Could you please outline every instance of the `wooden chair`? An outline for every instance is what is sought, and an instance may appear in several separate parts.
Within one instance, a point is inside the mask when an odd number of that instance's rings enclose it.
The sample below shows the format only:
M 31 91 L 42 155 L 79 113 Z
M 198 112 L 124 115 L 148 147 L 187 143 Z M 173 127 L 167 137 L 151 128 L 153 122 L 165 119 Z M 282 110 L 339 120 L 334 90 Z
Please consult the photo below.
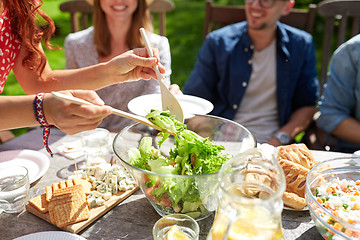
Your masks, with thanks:
M 230 24 L 246 20 L 245 12 L 245 8 L 242 6 L 220 6 L 212 5 L 212 0 L 207 0 L 206 3 L 205 24 L 204 27 L 204 39 L 208 33 L 214 30 Z M 280 21 L 284 23 L 298 28 L 306 31 L 311 34 L 313 30 L 314 21 L 315 17 L 316 9 L 316 4 L 310 4 L 308 10 L 297 9 L 293 9 L 288 15 L 281 18 Z
M 166 36 L 166 12 L 172 11 L 173 10 L 175 6 L 173 2 L 170 0 L 154 0 L 149 4 L 149 8 L 150 12 L 154 14 L 155 12 L 158 16 L 159 30 L 159 35 L 164 36 Z
M 76 32 L 80 30 L 85 29 L 89 27 L 88 21 L 89 17 L 92 17 L 93 11 L 93 6 L 89 1 L 83 0 L 72 0 L 70 1 L 64 2 L 60 4 L 60 10 L 63 12 L 69 12 L 70 14 L 71 32 Z M 82 28 L 80 29 L 79 24 L 79 15 L 80 13 L 81 21 L 81 26 Z
M 76 32 L 80 30 L 85 29 L 89 27 L 89 20 L 88 22 L 89 17 L 92 17 L 93 9 L 92 0 L 71 0 L 60 4 L 60 10 L 63 12 L 70 12 L 71 32 Z M 159 29 L 159 34 L 165 37 L 166 33 L 166 25 L 165 21 L 166 17 L 166 13 L 174 9 L 174 3 L 170 0 L 152 0 L 149 4 L 149 9 L 151 13 L 158 15 Z M 79 16 L 80 14 L 81 22 L 81 29 L 80 29 Z
M 320 94 L 323 90 L 323 86 L 327 80 L 327 74 L 329 61 L 335 49 L 349 38 L 359 33 L 360 17 L 360 0 L 326 0 L 318 3 L 318 11 L 319 15 L 325 17 L 325 25 L 323 43 L 322 56 L 320 78 Z M 351 32 L 349 36 L 349 31 L 347 31 L 347 25 L 349 22 L 351 25 Z M 337 30 L 337 35 L 336 44 L 333 43 L 334 38 L 333 36 Z

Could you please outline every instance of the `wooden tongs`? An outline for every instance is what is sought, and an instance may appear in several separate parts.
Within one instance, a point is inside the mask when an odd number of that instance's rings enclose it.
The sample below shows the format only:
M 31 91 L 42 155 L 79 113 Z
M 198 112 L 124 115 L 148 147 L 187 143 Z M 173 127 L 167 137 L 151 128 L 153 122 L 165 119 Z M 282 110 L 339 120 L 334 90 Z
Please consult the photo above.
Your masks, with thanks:
M 162 108 L 164 111 L 169 110 L 172 115 L 175 115 L 175 118 L 182 123 L 184 123 L 184 116 L 182 108 L 179 102 L 170 91 L 163 81 L 163 77 L 160 72 L 158 67 L 157 64 L 154 68 L 154 70 L 157 76 L 160 85 Z M 148 53 L 150 57 L 153 57 L 153 53 L 150 44 L 144 28 L 140 28 L 140 32 L 145 43 Z
M 144 117 L 133 114 L 117 109 L 111 107 L 112 111 L 112 114 L 127 118 L 141 123 L 147 126 L 151 127 L 160 131 L 164 131 L 167 132 L 172 135 L 176 135 L 177 134 L 173 133 L 166 129 L 163 129 L 154 124 L 150 121 Z M 52 92 L 52 95 L 57 98 L 66 101 L 76 104 L 81 105 L 94 105 L 94 104 L 83 99 L 77 98 L 73 96 L 62 94 L 64 93 L 56 92 Z

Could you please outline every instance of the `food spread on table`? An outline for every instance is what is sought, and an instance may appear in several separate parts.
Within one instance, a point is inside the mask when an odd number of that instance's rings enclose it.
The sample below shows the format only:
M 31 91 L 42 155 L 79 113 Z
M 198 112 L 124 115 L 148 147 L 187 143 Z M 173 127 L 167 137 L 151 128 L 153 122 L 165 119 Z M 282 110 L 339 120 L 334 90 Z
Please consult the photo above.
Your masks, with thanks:
M 327 214 L 319 207 L 314 204 L 313 205 L 316 214 L 335 229 L 346 234 L 348 236 L 354 239 L 359 239 L 360 235 L 360 232 L 348 228 L 340 221 L 336 219 L 336 218 L 340 219 L 344 222 L 353 225 L 354 229 L 360 229 L 360 180 L 355 181 L 348 179 L 340 179 L 336 177 L 331 179 L 327 182 L 320 185 L 315 191 L 314 195 L 318 203 L 336 217 L 334 218 Z M 331 239 L 336 234 L 329 229 L 327 229 L 328 233 L 326 235 Z
M 79 176 L 84 179 L 89 183 L 91 191 L 87 195 L 87 201 L 89 208 L 92 208 L 103 205 L 105 201 L 109 200 L 113 194 L 115 194 L 119 191 L 126 191 L 134 189 L 136 186 L 136 182 L 125 169 L 121 166 L 116 164 L 112 165 L 104 160 L 102 163 L 96 162 L 98 164 L 89 166 L 84 170 L 79 170 L 73 175 L 68 178 L 75 178 Z
M 286 185 L 286 190 L 283 195 L 283 200 L 285 205 L 294 209 L 301 210 L 306 206 L 305 196 L 305 192 L 306 178 L 308 173 L 312 167 L 316 165 L 316 162 L 312 154 L 305 144 L 299 143 L 301 144 L 294 144 L 277 147 L 277 158 L 284 172 L 287 186 Z
M 28 211 L 46 220 L 60 228 L 72 232 L 78 232 L 99 217 L 137 190 L 138 188 L 134 180 L 122 166 L 116 164 L 112 165 L 105 162 L 98 162 L 94 165 L 87 166 L 84 170 L 78 170 L 66 180 L 57 182 L 45 187 L 45 193 L 32 198 L 26 206 Z
M 85 181 L 78 179 L 73 179 L 69 180 L 63 181 L 58 182 L 46 187 L 46 193 L 29 200 L 29 204 L 42 213 L 49 213 L 51 223 L 61 228 L 70 224 L 71 224 L 86 220 L 89 218 L 89 210 L 86 203 L 86 192 L 88 192 L 88 187 Z
M 145 117 L 160 127 L 176 133 L 174 137 L 174 148 L 170 149 L 169 158 L 162 156 L 160 150 L 152 146 L 152 137 L 142 137 L 138 148 L 131 148 L 128 152 L 130 162 L 133 166 L 161 174 L 184 175 L 190 176 L 214 173 L 218 172 L 223 164 L 231 157 L 223 151 L 224 147 L 220 145 L 215 145 L 211 140 L 202 137 L 192 131 L 187 129 L 186 125 L 178 121 L 167 111 L 153 110 Z M 147 189 L 143 192 L 161 207 L 171 208 L 173 212 L 179 212 L 188 214 L 195 218 L 209 213 L 203 205 L 203 199 L 200 195 L 198 184 L 194 179 L 183 179 L 181 184 L 175 179 L 164 179 L 153 176 L 149 174 L 146 180 Z M 168 133 L 160 132 L 161 138 L 158 144 L 160 149 L 162 143 L 169 137 Z

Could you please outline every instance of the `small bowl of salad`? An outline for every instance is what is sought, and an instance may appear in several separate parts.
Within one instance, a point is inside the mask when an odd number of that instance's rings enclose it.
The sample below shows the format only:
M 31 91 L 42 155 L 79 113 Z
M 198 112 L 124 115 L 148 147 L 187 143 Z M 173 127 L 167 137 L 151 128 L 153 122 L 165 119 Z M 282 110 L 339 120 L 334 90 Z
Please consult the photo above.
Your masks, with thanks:
M 318 230 L 323 237 L 330 240 L 356 239 L 360 239 L 360 158 L 354 157 L 350 158 L 338 158 L 324 161 L 314 166 L 307 175 L 306 186 L 306 201 L 312 218 Z
M 256 147 L 256 140 L 252 133 L 241 125 L 232 121 L 218 117 L 207 115 L 196 115 L 192 118 L 186 119 L 184 124 L 176 121 L 174 117 L 167 112 L 154 110 L 145 117 L 167 131 L 160 132 L 152 128 L 139 123 L 128 126 L 116 135 L 113 144 L 114 152 L 137 182 L 140 188 L 156 211 L 162 216 L 175 213 L 187 214 L 197 220 L 204 219 L 217 209 L 217 202 L 218 172 L 223 164 L 233 156 L 248 149 Z M 176 133 L 171 136 L 168 132 Z

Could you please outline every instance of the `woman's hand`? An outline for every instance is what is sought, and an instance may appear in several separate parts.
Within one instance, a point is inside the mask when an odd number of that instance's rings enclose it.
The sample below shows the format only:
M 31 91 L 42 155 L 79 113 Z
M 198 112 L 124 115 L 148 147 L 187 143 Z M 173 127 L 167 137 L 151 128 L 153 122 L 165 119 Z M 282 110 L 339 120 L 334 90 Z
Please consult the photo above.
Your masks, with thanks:
M 64 94 L 71 95 L 88 101 L 96 105 L 79 105 L 71 103 L 57 99 L 50 94 L 49 93 L 45 95 L 43 106 L 45 117 L 49 125 L 54 125 L 64 132 L 71 135 L 80 132 L 93 129 L 97 127 L 105 117 L 112 113 L 111 107 L 103 105 L 105 104 L 94 91 L 80 90 L 73 90 L 69 91 L 60 91 Z
M 110 65 L 111 72 L 114 73 L 114 83 L 119 82 L 142 79 L 148 80 L 151 78 L 157 79 L 156 73 L 153 69 L 157 64 L 159 68 L 161 74 L 165 73 L 165 69 L 159 62 L 159 53 L 158 49 L 153 49 L 154 57 L 149 57 L 146 48 L 138 48 L 136 49 L 130 50 L 118 56 L 106 63 Z

